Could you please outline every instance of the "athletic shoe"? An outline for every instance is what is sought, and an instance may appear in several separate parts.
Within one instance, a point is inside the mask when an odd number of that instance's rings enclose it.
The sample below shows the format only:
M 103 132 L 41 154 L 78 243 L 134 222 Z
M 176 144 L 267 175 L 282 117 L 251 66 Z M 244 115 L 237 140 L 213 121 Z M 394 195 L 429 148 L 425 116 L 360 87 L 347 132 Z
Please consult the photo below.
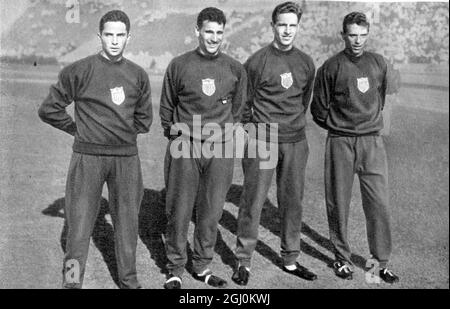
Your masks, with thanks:
M 379 277 L 384 281 L 391 284 L 399 282 L 399 277 L 392 272 L 392 271 L 387 268 L 381 268 L 379 273 Z
M 193 277 L 198 280 L 204 282 L 209 285 L 213 287 L 219 288 L 223 288 L 227 287 L 227 283 L 228 282 L 223 279 L 212 274 L 212 273 L 213 272 L 208 269 L 201 274 L 193 273 Z
M 170 275 L 168 279 L 166 281 L 164 285 L 164 288 L 167 289 L 181 289 L 181 286 L 182 282 L 181 278 L 173 275 Z
M 335 261 L 333 264 L 333 268 L 335 272 L 336 276 L 346 280 L 352 280 L 353 278 L 353 271 L 350 265 L 347 263 L 343 261 Z
M 283 267 L 283 270 L 288 273 L 296 276 L 309 281 L 313 281 L 317 279 L 317 275 L 308 270 L 306 267 L 302 266 L 298 263 L 296 261 L 295 266 L 297 267 L 293 270 L 290 270 L 285 267 Z
M 249 280 L 250 273 L 248 269 L 247 268 L 243 266 L 239 266 L 237 270 L 236 269 L 232 276 L 232 280 L 237 284 L 243 286 L 247 285 Z

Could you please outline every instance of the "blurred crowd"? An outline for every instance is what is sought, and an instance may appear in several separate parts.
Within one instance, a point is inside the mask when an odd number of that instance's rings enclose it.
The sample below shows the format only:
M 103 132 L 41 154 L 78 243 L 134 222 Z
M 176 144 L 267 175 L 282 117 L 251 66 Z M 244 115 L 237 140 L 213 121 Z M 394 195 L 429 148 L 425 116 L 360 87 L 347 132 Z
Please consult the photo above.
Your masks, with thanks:
M 449 8 L 448 3 L 437 3 L 411 2 L 409 3 L 392 3 L 366 4 L 358 9 L 367 14 L 371 19 L 371 35 L 369 43 L 369 48 L 382 54 L 391 62 L 399 64 L 410 63 L 449 63 Z M 353 3 L 345 2 L 322 2 L 316 3 L 312 2 L 307 4 L 301 23 L 301 32 L 297 39 L 296 45 L 301 49 L 312 56 L 317 64 L 321 64 L 326 59 L 343 48 L 342 41 L 340 35 L 342 18 L 347 13 L 355 9 Z M 266 20 L 251 23 L 232 43 L 245 42 L 242 37 L 246 36 L 252 38 L 246 46 L 240 46 L 229 51 L 241 60 L 245 59 L 254 51 L 272 40 L 271 30 Z M 255 18 L 256 13 L 231 14 L 234 19 L 250 21 Z M 269 18 L 269 14 L 260 12 Z
M 322 64 L 324 60 L 342 49 L 343 45 L 340 35 L 342 18 L 350 11 L 357 10 L 365 12 L 371 20 L 369 48 L 382 54 L 393 64 L 420 63 L 432 64 L 449 63 L 449 4 L 444 2 L 363 3 L 349 2 L 317 2 L 303 1 L 304 13 L 301 22 L 301 29 L 296 44 L 300 49 L 312 56 L 317 65 Z M 103 11 L 119 5 L 132 12 L 134 26 L 149 36 L 146 40 L 133 43 L 130 50 L 152 66 L 164 67 L 167 53 L 174 55 L 181 53 L 195 45 L 192 28 L 184 29 L 183 33 L 171 33 L 170 41 L 160 41 L 168 31 L 159 27 L 162 23 L 175 25 L 189 13 L 165 14 L 153 9 L 147 2 L 134 0 L 125 3 L 121 0 L 84 0 L 82 8 L 83 20 L 79 25 L 67 24 L 62 17 L 68 9 L 52 0 L 34 1 L 35 5 L 9 34 L 2 41 L 1 57 L 30 57 L 30 55 L 57 59 L 87 44 L 98 44 L 92 37 L 92 33 L 86 29 L 97 26 L 98 18 Z M 240 10 L 228 11 L 228 18 L 225 51 L 243 62 L 254 52 L 271 41 L 273 37 L 270 22 L 271 11 L 267 8 L 258 8 L 254 10 Z M 152 55 L 156 44 L 163 44 L 165 50 Z

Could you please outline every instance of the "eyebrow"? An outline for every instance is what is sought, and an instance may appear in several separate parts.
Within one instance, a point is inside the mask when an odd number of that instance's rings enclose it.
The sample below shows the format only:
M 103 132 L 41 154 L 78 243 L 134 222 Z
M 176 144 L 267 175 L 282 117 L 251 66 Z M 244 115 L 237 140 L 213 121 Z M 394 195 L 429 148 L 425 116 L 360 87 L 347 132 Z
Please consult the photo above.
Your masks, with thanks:
M 105 32 L 104 30 L 103 34 L 106 35 L 112 35 L 115 33 L 111 32 Z M 124 32 L 120 32 L 115 34 L 119 35 L 125 35 L 128 33 Z
M 296 26 L 299 24 L 293 23 L 284 23 L 286 22 L 283 23 L 277 22 L 276 25 L 283 26 L 288 25 L 292 26 Z

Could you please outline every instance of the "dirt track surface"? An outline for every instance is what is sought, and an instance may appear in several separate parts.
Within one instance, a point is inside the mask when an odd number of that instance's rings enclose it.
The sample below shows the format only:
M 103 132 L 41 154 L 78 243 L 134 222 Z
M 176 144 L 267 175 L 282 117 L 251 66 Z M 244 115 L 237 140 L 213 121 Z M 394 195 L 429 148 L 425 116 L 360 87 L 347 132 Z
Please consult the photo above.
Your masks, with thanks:
M 260 238 L 253 261 L 251 278 L 248 287 L 258 289 L 341 288 L 449 288 L 448 274 L 449 216 L 449 182 L 448 178 L 449 138 L 448 91 L 403 88 L 397 98 L 398 102 L 393 106 L 391 134 L 385 140 L 390 169 L 389 173 L 392 229 L 394 244 L 391 266 L 401 278 L 400 284 L 394 285 L 366 283 L 363 269 L 368 255 L 364 216 L 362 210 L 358 182 L 356 178 L 349 225 L 349 239 L 357 268 L 354 281 L 343 281 L 335 277 L 329 265 L 333 257 L 328 237 L 323 187 L 323 157 L 325 133 L 310 121 L 307 130 L 310 148 L 304 204 L 304 218 L 301 263 L 318 274 L 319 279 L 311 284 L 280 271 L 278 216 L 274 183 L 271 188 L 263 212 L 260 230 Z M 1 77 L 0 116 L 0 166 L 2 175 L 0 179 L 0 288 L 60 288 L 61 270 L 66 230 L 63 217 L 65 179 L 70 158 L 72 141 L 70 136 L 43 123 L 37 118 L 37 109 L 47 93 L 50 80 L 54 80 L 58 68 L 43 68 L 25 67 L 15 72 L 4 70 Z M 150 133 L 139 138 L 140 153 L 146 190 L 141 210 L 137 265 L 139 278 L 144 288 L 161 289 L 165 279 L 165 257 L 163 247 L 164 215 L 161 199 L 163 187 L 163 157 L 166 145 L 158 119 L 161 76 L 151 77 L 155 117 Z M 113 230 L 107 208 L 107 200 L 102 200 L 103 206 L 92 237 L 85 278 L 85 288 L 117 288 L 113 244 Z M 243 178 L 240 162 L 236 161 L 234 181 L 228 195 L 220 225 L 215 257 L 211 267 L 217 274 L 229 279 L 234 265 L 233 253 L 235 241 L 237 206 Z M 184 288 L 206 288 L 205 284 L 195 281 L 187 271 L 184 277 Z M 241 288 L 229 280 L 229 288 Z M 193 225 L 191 225 L 189 240 L 191 244 Z

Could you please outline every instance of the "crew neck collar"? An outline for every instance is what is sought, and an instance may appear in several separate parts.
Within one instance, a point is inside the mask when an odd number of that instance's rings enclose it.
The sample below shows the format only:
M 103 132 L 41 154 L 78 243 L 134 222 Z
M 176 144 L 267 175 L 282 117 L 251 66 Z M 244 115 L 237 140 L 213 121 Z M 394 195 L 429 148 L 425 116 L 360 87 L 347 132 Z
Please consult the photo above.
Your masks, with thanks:
M 105 57 L 101 54 L 101 52 L 100 51 L 97 55 L 100 60 L 105 63 L 115 65 L 119 65 L 123 63 L 125 59 L 122 55 L 122 58 L 120 60 L 116 61 L 114 61 L 114 62 Z
M 273 41 L 270 45 L 270 48 L 276 53 L 283 55 L 287 55 L 293 52 L 295 48 L 293 45 L 289 50 L 284 50 L 277 48 L 274 44 L 274 42 Z
M 221 52 L 219 51 L 217 54 L 213 55 L 209 54 L 205 54 L 201 52 L 200 47 L 197 47 L 195 51 L 196 51 L 197 54 L 203 58 L 211 60 L 216 59 L 220 56 Z
M 360 56 L 356 56 L 354 55 L 346 49 L 344 49 L 343 53 L 353 62 L 358 62 L 365 56 L 366 52 L 364 50 L 363 52 Z

